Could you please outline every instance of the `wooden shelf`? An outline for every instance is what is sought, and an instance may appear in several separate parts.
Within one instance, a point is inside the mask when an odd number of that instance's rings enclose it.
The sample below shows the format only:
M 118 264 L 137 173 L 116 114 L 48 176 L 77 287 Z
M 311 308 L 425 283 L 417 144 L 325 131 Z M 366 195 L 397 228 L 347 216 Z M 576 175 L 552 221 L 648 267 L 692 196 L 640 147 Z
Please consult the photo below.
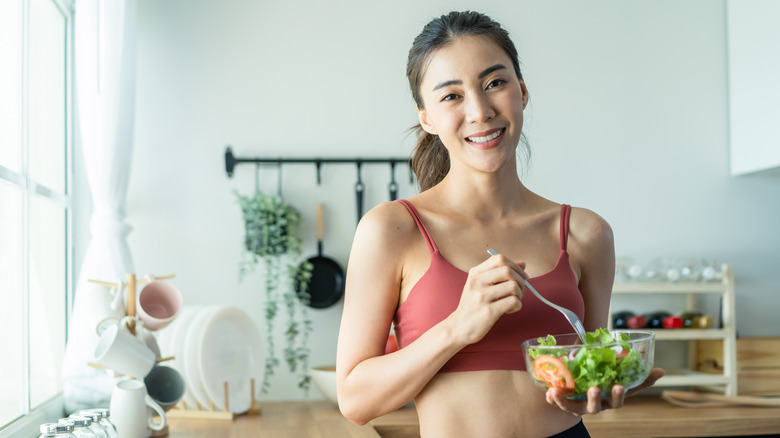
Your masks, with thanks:
M 719 390 L 730 396 L 737 396 L 736 333 L 733 266 L 725 264 L 721 266 L 722 278 L 717 282 L 663 282 L 617 283 L 613 286 L 613 294 L 641 295 L 645 294 L 679 294 L 685 296 L 689 306 L 695 306 L 697 294 L 718 294 L 721 299 L 721 313 L 718 317 L 721 327 L 716 329 L 676 329 L 654 330 L 657 342 L 678 341 L 688 342 L 688 363 L 689 369 L 682 373 L 669 373 L 657 382 L 655 386 L 689 386 L 706 387 Z M 711 374 L 694 372 L 697 365 L 695 348 L 697 340 L 722 340 L 723 358 L 723 374 Z M 612 318 L 610 313 L 610 328 Z
M 656 340 L 681 340 L 685 341 L 692 340 L 719 339 L 724 339 L 727 335 L 727 330 L 723 329 L 670 329 L 666 330 L 653 330 L 656 336 Z
M 649 292 L 664 293 L 678 293 L 682 294 L 697 293 L 723 293 L 723 282 L 638 282 L 636 283 L 615 283 L 613 287 L 613 293 L 630 293 L 645 294 Z

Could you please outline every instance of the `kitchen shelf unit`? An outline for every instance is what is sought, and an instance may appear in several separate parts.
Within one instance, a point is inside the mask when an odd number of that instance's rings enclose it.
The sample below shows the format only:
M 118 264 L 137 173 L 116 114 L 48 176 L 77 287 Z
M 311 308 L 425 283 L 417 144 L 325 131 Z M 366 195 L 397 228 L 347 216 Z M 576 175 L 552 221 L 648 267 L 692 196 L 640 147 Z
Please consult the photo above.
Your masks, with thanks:
M 612 294 L 671 294 L 684 295 L 686 299 L 686 308 L 692 310 L 696 309 L 697 296 L 713 294 L 720 295 L 721 308 L 719 318 L 720 323 L 718 328 L 706 329 L 663 329 L 655 330 L 656 342 L 675 341 L 688 342 L 688 368 L 680 371 L 667 370 L 667 374 L 658 381 L 655 386 L 662 387 L 677 387 L 682 386 L 701 387 L 721 392 L 729 396 L 737 396 L 736 334 L 734 273 L 732 265 L 723 264 L 721 268 L 721 280 L 716 282 L 656 282 L 614 283 Z M 718 339 L 723 341 L 723 372 L 719 374 L 696 372 L 696 341 Z M 616 309 L 610 309 L 609 328 L 612 329 L 612 312 Z

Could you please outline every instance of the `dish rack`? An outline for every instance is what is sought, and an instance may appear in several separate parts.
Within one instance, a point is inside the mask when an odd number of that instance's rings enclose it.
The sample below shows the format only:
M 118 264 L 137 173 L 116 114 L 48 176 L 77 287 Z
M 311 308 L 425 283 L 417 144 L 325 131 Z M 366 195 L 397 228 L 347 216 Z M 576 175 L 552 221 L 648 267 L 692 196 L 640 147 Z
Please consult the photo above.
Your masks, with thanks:
M 737 396 L 737 370 L 734 272 L 733 265 L 723 264 L 721 268 L 721 277 L 719 282 L 631 282 L 614 284 L 612 294 L 676 294 L 685 296 L 687 309 L 696 309 L 698 295 L 720 295 L 720 324 L 717 328 L 701 329 L 662 329 L 654 330 L 657 342 L 678 341 L 687 342 L 688 356 L 688 368 L 676 372 L 670 371 L 654 385 L 658 387 L 672 387 L 691 386 L 721 392 L 728 396 Z M 697 340 L 722 340 L 723 352 L 722 374 L 697 372 Z M 609 328 L 612 329 L 612 312 L 616 310 L 611 308 L 609 318 Z
M 229 386 L 227 381 L 223 383 L 224 403 L 224 410 L 216 410 L 212 400 L 206 408 L 197 401 L 194 409 L 188 409 L 186 402 L 182 400 L 177 406 L 165 413 L 167 418 L 188 418 L 226 420 L 233 420 L 237 414 L 229 411 Z M 126 311 L 128 330 L 135 335 L 136 297 L 136 289 L 139 284 L 143 285 L 149 281 L 145 278 L 138 280 L 134 273 L 127 273 L 125 277 Z M 261 411 L 254 397 L 255 391 L 255 380 L 250 378 L 250 407 L 246 412 L 239 415 L 260 415 Z M 118 288 L 119 284 L 102 280 L 88 279 L 88 282 L 114 288 Z M 167 274 L 152 277 L 158 280 L 174 278 L 175 274 Z M 157 363 L 175 359 L 174 355 L 157 359 Z M 106 368 L 98 364 L 88 363 L 89 367 Z M 165 436 L 158 434 L 154 436 Z

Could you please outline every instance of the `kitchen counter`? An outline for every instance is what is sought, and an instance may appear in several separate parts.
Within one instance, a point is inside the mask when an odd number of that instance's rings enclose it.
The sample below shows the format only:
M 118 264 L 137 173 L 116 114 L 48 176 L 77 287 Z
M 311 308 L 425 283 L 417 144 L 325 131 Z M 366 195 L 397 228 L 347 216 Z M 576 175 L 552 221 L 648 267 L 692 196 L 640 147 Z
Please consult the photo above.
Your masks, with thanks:
M 381 417 L 364 426 L 357 426 L 342 417 L 335 404 L 327 401 L 304 401 L 300 402 L 260 402 L 261 415 L 241 415 L 231 421 L 175 418 L 169 420 L 169 434 L 170 438 L 227 437 L 246 437 L 265 436 L 277 438 L 300 437 L 333 438 L 409 438 L 418 437 L 416 411 L 412 408 L 404 408 Z M 734 436 L 749 436 L 775 434 L 780 434 L 780 408 L 754 407 L 685 408 L 674 406 L 656 397 L 635 397 L 628 400 L 622 409 L 611 411 L 606 411 L 594 416 L 585 416 L 584 420 L 593 438 L 673 437 Z

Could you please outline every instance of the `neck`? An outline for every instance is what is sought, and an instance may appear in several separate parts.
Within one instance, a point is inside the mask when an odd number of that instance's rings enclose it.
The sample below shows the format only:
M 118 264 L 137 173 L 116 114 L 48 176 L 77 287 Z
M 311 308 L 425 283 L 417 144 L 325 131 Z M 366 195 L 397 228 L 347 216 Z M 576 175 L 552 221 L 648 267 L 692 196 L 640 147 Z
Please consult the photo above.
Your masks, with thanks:
M 534 196 L 521 182 L 514 166 L 506 166 L 497 172 L 479 172 L 475 171 L 461 172 L 455 168 L 451 169 L 447 176 L 433 189 L 439 202 L 467 215 L 479 217 L 486 219 L 504 217 L 525 208 Z

